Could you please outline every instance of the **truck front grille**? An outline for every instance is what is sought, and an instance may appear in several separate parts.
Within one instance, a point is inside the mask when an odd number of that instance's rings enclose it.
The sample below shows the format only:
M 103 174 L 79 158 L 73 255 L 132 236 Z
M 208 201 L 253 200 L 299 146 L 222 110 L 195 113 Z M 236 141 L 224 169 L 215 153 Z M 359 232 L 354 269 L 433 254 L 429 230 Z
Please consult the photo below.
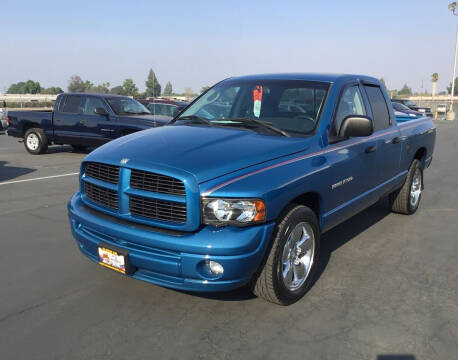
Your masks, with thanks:
M 178 223 L 186 223 L 187 218 L 186 215 L 186 204 L 182 203 L 167 201 L 136 196 L 130 196 L 129 204 L 131 213 L 133 215 L 144 217 L 156 220 Z
M 111 165 L 94 162 L 87 162 L 85 166 L 85 172 L 86 176 L 106 182 L 114 184 L 117 184 L 119 179 L 119 167 Z
M 118 210 L 118 195 L 116 191 L 102 187 L 86 182 L 84 182 L 84 191 L 86 196 L 93 202 L 97 204 L 114 210 Z
M 132 170 L 131 174 L 130 183 L 131 188 L 152 192 L 176 195 L 185 196 L 185 187 L 183 182 L 175 178 L 164 175 L 148 172 L 140 170 Z

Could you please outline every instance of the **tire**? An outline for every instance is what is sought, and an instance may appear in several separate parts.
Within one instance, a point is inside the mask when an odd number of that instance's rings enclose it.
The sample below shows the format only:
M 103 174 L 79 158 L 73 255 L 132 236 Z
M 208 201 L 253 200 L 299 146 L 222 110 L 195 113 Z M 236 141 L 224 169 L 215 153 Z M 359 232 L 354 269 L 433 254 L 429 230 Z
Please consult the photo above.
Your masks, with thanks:
M 401 188 L 390 195 L 391 210 L 396 213 L 409 215 L 413 214 L 417 211 L 421 199 L 421 195 L 423 188 L 423 171 L 421 162 L 417 159 L 414 159 L 409 169 L 405 182 Z
M 87 148 L 86 146 L 75 145 L 71 145 L 74 151 L 77 152 L 85 152 Z
M 30 128 L 25 132 L 24 137 L 24 145 L 26 149 L 29 153 L 34 155 L 41 154 L 46 152 L 48 148 L 48 141 L 45 134 L 41 128 Z
M 293 205 L 287 208 L 276 227 L 272 236 L 272 246 L 263 263 L 250 281 L 250 287 L 255 295 L 268 301 L 281 305 L 288 305 L 297 301 L 305 295 L 312 282 L 317 265 L 319 256 L 320 234 L 316 215 L 310 208 L 300 205 Z M 302 240 L 302 245 L 300 254 L 298 251 L 298 245 Z M 297 272 L 297 278 L 302 279 L 295 282 L 293 277 Z M 305 235 L 310 236 L 305 241 Z M 289 273 L 287 269 L 292 269 Z

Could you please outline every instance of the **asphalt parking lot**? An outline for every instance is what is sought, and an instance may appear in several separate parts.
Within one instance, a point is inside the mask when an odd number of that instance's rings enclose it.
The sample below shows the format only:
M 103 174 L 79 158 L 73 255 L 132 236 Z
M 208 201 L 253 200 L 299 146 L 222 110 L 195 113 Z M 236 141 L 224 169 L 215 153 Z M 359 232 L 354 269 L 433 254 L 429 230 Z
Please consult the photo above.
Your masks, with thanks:
M 79 253 L 70 232 L 65 205 L 77 188 L 77 172 L 84 153 L 73 153 L 69 147 L 53 147 L 48 155 L 30 156 L 15 139 L 0 134 L 0 359 L 100 359 L 104 358 L 225 359 L 387 359 L 458 359 L 458 122 L 438 121 L 436 149 L 432 165 L 425 173 L 426 187 L 419 210 L 414 216 L 393 215 L 382 206 L 375 205 L 324 235 L 321 256 L 322 263 L 315 285 L 301 301 L 289 307 L 280 307 L 255 298 L 245 289 L 222 294 L 197 294 L 175 291 L 123 277 L 91 262 Z

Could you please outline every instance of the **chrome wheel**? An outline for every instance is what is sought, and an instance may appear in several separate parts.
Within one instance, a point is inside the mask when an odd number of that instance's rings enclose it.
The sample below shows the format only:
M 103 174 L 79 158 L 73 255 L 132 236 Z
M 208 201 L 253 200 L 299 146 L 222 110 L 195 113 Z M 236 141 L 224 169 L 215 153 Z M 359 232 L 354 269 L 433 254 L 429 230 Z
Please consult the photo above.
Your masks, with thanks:
M 422 178 L 421 169 L 417 168 L 414 173 L 412 180 L 410 191 L 410 204 L 412 208 L 416 208 L 418 204 L 420 197 L 422 189 Z
M 282 279 L 284 284 L 288 290 L 293 291 L 298 289 L 303 285 L 309 274 L 313 264 L 315 245 L 315 239 L 312 227 L 308 222 L 302 222 L 297 224 L 291 232 L 284 246 L 282 256 Z
M 27 145 L 27 146 L 30 150 L 34 151 L 38 149 L 40 140 L 39 140 L 38 136 L 34 133 L 30 133 L 27 137 L 26 141 Z

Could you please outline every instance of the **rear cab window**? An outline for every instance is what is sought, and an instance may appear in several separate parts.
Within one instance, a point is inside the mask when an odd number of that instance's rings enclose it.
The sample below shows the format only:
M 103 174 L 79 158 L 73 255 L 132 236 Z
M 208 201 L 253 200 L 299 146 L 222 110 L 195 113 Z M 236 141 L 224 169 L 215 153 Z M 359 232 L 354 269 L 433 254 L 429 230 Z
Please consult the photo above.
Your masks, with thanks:
M 390 116 L 386 101 L 381 90 L 379 86 L 368 85 L 364 85 L 372 111 L 373 118 L 374 132 L 388 128 L 391 124 L 390 123 Z
M 82 96 L 71 95 L 67 95 L 65 99 L 62 100 L 59 108 L 60 112 L 73 114 L 77 114 L 79 113 Z

